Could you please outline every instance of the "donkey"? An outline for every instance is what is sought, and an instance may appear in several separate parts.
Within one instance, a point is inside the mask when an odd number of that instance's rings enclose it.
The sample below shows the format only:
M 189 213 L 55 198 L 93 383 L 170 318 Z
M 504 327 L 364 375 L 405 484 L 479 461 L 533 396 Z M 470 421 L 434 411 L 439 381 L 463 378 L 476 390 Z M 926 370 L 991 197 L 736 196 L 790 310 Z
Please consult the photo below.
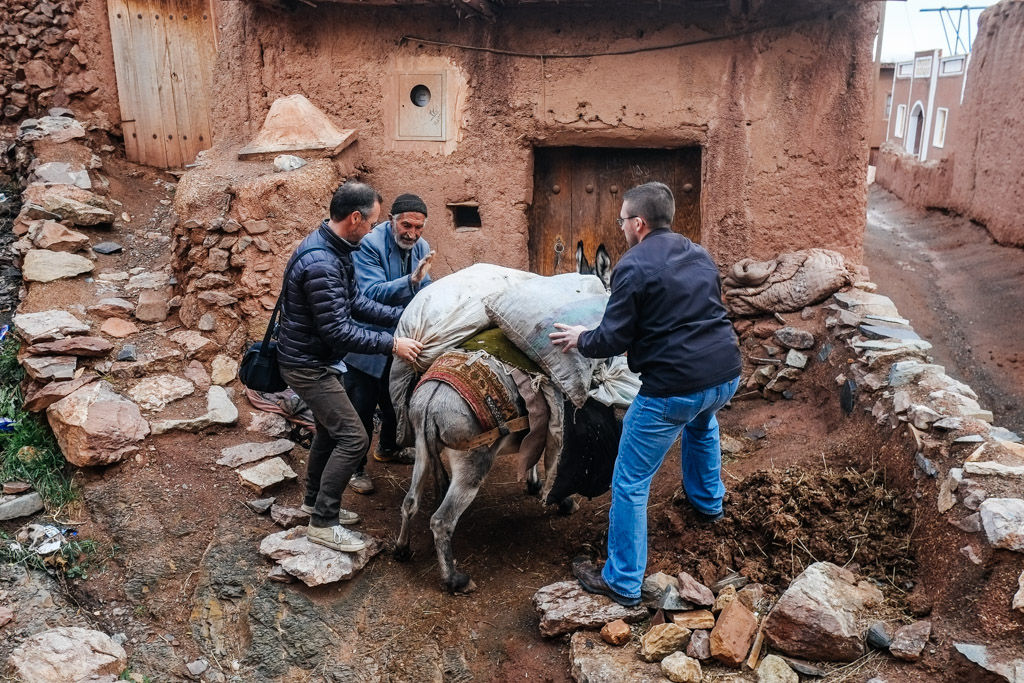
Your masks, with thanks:
M 471 593 L 476 587 L 468 574 L 456 570 L 452 549 L 452 535 L 460 517 L 474 499 L 498 455 L 517 451 L 524 433 L 511 433 L 490 444 L 460 451 L 455 445 L 463 444 L 483 433 L 469 405 L 452 386 L 440 381 L 428 379 L 414 390 L 409 403 L 408 414 L 414 435 L 416 455 L 411 484 L 401 506 L 401 528 L 394 550 L 395 560 L 404 561 L 410 558 L 410 521 L 417 512 L 423 496 L 428 472 L 433 474 L 440 504 L 430 520 L 443 583 L 447 590 L 453 593 Z M 514 397 L 519 395 L 513 380 L 492 357 L 485 356 L 476 362 L 485 362 Z M 542 489 L 536 465 L 530 470 L 527 482 L 527 492 L 534 495 Z M 571 496 L 560 502 L 559 512 L 569 515 L 577 506 L 576 499 Z M 447 448 L 451 471 L 450 481 L 441 459 L 441 452 Z
M 410 558 L 410 521 L 417 512 L 424 493 L 428 471 L 434 475 L 435 487 L 441 502 L 430 521 L 443 582 L 451 593 L 469 593 L 477 588 L 467 573 L 456 571 L 451 544 L 452 535 L 458 520 L 477 494 L 498 453 L 517 447 L 522 435 L 511 433 L 490 444 L 467 450 L 458 450 L 453 444 L 462 444 L 481 434 L 482 430 L 469 405 L 454 388 L 444 382 L 428 380 L 414 390 L 409 402 L 408 417 L 414 435 L 415 459 L 411 484 L 401 506 L 402 525 L 394 551 L 395 559 L 403 561 Z M 517 396 L 517 390 L 511 378 L 489 357 L 476 362 L 486 362 L 507 390 Z M 441 451 L 448 448 L 451 479 L 441 461 Z

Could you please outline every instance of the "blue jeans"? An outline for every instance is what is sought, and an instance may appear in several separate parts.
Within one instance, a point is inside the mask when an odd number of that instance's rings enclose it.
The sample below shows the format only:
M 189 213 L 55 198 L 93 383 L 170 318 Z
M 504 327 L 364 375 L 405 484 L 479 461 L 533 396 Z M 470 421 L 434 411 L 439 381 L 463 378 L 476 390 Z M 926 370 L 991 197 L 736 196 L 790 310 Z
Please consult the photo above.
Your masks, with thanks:
M 681 437 L 682 480 L 690 505 L 711 516 L 721 511 L 725 488 L 721 480 L 721 454 L 717 413 L 732 397 L 739 384 L 738 378 L 689 395 L 661 398 L 638 395 L 626 413 L 612 483 L 612 502 L 609 516 L 608 559 L 603 570 L 603 578 L 616 593 L 631 598 L 640 596 L 647 560 L 647 507 L 651 482 L 676 438 Z

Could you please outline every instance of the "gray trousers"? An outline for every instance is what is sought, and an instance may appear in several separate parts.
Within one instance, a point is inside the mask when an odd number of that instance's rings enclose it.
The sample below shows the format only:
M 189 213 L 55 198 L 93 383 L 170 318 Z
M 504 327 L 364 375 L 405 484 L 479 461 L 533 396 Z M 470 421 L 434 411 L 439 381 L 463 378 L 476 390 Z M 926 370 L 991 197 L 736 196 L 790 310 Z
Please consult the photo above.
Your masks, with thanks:
M 306 477 L 305 505 L 312 505 L 311 526 L 328 527 L 337 525 L 342 494 L 368 448 L 369 439 L 365 429 L 345 390 L 341 376 L 334 368 L 290 368 L 280 367 L 282 378 L 308 406 L 313 413 L 316 430 L 310 449 Z

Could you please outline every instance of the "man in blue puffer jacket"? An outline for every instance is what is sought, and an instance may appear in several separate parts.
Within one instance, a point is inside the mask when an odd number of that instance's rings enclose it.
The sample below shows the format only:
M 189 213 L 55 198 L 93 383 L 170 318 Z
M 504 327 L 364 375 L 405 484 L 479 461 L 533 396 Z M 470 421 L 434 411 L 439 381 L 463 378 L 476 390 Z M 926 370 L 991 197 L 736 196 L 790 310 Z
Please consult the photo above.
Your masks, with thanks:
M 369 438 L 345 390 L 342 378 L 345 368 L 343 357 L 350 352 L 383 354 L 392 353 L 412 363 L 423 346 L 417 341 L 356 325 L 355 320 L 391 327 L 396 324 L 402 309 L 373 302 L 358 292 L 351 254 L 359 248 L 359 241 L 371 231 L 380 213 L 380 195 L 367 184 L 350 181 L 338 188 L 331 200 L 329 217 L 299 245 L 289 262 L 290 271 L 283 285 L 284 294 L 277 350 L 282 378 L 304 400 L 314 415 L 316 431 L 309 453 L 303 509 L 312 514 L 306 537 L 312 542 L 345 552 L 356 552 L 366 547 L 366 540 L 342 526 L 359 522 L 358 514 L 341 508 L 341 495 L 367 449 Z
M 431 282 L 429 275 L 433 254 L 422 235 L 427 219 L 427 205 L 418 195 L 407 193 L 397 197 L 392 205 L 388 220 L 376 226 L 361 242 L 359 248 L 352 256 L 359 291 L 374 301 L 404 309 L 420 289 Z M 396 442 L 397 419 L 390 395 L 389 382 L 392 360 L 391 354 L 370 354 L 351 352 L 344 359 L 347 369 L 344 378 L 346 390 L 369 435 L 373 433 L 373 415 L 379 404 L 381 411 L 380 437 L 373 458 L 379 462 L 396 462 L 402 464 L 412 464 L 414 460 L 401 450 Z M 374 489 L 373 482 L 364 469 L 368 459 L 365 455 L 349 483 L 349 488 L 357 493 L 370 494 Z M 395 332 L 395 326 L 362 324 L 373 330 Z

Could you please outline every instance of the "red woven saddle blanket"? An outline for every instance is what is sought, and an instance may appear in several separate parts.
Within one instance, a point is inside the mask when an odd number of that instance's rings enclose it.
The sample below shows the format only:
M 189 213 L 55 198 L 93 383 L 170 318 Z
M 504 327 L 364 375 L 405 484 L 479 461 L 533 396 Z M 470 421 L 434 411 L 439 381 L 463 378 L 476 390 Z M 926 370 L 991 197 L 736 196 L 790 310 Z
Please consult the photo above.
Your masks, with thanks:
M 444 382 L 456 390 L 461 397 L 471 406 L 473 412 L 483 431 L 489 431 L 499 427 L 499 419 L 503 422 L 511 421 L 519 416 L 516 399 L 484 360 L 487 354 L 483 352 L 467 353 L 456 351 L 448 351 L 436 360 L 418 382 L 417 387 L 426 381 L 433 380 Z

